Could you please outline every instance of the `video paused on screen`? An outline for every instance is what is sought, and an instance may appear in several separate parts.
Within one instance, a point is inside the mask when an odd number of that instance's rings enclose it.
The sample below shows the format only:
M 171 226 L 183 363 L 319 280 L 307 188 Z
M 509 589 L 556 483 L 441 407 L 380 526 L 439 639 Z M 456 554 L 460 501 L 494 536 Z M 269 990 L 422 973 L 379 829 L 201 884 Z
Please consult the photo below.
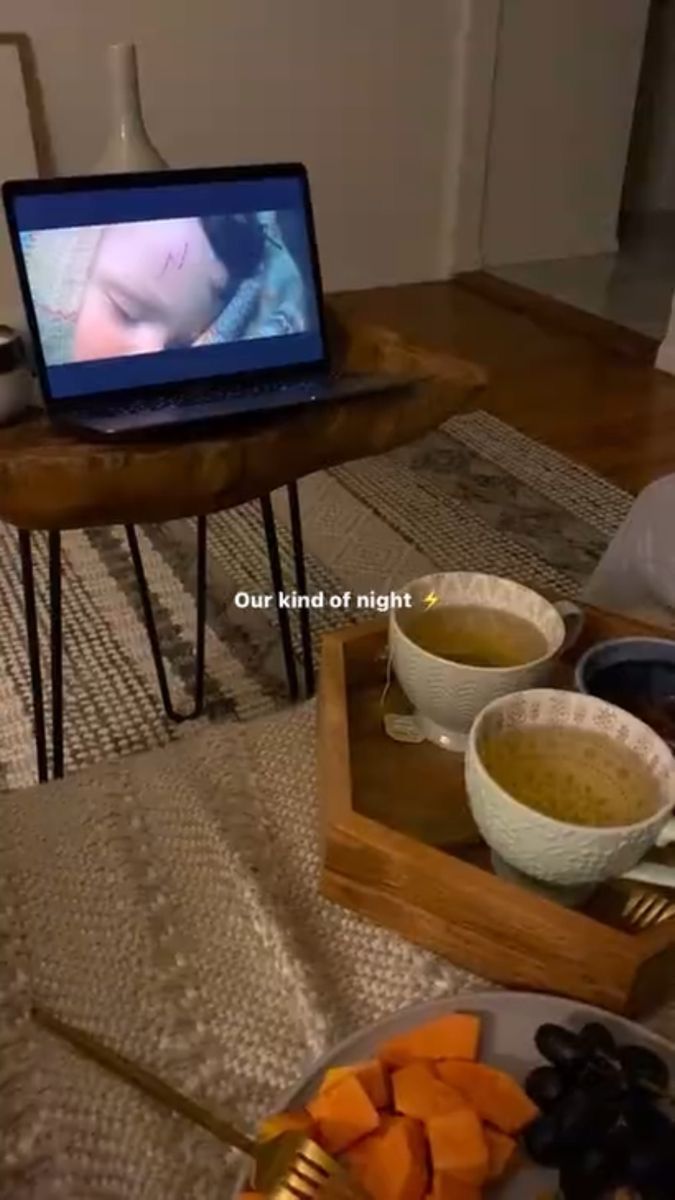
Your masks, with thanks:
M 311 271 L 302 228 L 302 214 L 290 210 L 138 221 L 102 226 L 39 230 L 20 234 L 47 366 L 226 343 L 243 339 L 268 338 L 305 332 L 314 324 L 311 302 Z

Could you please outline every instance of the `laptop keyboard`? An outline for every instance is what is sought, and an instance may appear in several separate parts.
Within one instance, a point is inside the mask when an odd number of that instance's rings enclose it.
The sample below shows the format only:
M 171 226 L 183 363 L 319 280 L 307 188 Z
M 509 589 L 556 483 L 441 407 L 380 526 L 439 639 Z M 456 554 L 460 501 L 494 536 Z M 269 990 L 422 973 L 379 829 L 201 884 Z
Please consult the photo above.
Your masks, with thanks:
M 320 395 L 329 391 L 338 384 L 343 384 L 348 380 L 348 376 L 322 374 L 321 376 L 259 386 L 252 385 L 236 387 L 227 387 L 221 383 L 203 385 L 195 388 L 174 390 L 126 399 L 121 398 L 113 404 L 98 406 L 96 411 L 102 415 L 133 414 L 162 411 L 168 408 L 188 409 L 193 406 L 201 406 L 213 401 L 225 401 L 243 398 L 259 401 L 267 397 L 276 397 L 288 393 L 299 396 L 306 395 Z

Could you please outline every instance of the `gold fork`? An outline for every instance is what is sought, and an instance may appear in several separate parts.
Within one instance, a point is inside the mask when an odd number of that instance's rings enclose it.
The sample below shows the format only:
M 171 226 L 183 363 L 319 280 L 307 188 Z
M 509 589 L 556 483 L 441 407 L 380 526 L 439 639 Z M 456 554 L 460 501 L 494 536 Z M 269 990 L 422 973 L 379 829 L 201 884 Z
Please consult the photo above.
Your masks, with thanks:
M 622 917 L 629 927 L 642 930 L 661 924 L 675 917 L 675 903 L 671 898 L 651 889 L 637 889 L 629 895 L 622 912 Z
M 255 1163 L 254 1188 L 275 1200 L 364 1200 L 364 1194 L 339 1163 L 325 1152 L 315 1141 L 301 1133 L 289 1132 L 261 1141 L 250 1138 L 226 1121 L 217 1111 L 190 1098 L 147 1070 L 101 1042 L 86 1031 L 67 1023 L 42 1007 L 34 1007 L 31 1012 L 35 1023 L 66 1041 L 83 1055 L 134 1086 L 163 1106 L 205 1129 L 221 1141 L 251 1157 Z

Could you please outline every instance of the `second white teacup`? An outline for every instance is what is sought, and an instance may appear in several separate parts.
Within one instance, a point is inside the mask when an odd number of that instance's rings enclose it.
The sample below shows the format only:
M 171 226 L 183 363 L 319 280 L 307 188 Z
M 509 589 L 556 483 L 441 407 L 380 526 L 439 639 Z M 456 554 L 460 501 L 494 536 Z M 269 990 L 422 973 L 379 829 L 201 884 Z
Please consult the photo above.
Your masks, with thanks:
M 389 624 L 389 641 L 392 664 L 401 687 L 414 707 L 417 724 L 427 739 L 446 749 L 464 751 L 473 719 L 483 707 L 499 697 L 547 682 L 554 660 L 579 632 L 583 618 L 577 606 L 566 601 L 553 604 L 531 589 L 502 577 L 474 572 L 451 572 L 426 575 L 400 588 L 400 594 L 411 596 L 412 608 L 391 608 Z M 486 666 L 451 660 L 428 651 L 406 632 L 406 627 L 428 608 L 452 607 L 465 609 L 474 607 L 509 613 L 534 627 L 540 652 L 531 659 L 512 666 Z
M 587 888 L 632 869 L 652 846 L 674 842 L 675 766 L 671 750 L 654 731 L 624 710 L 592 696 L 552 689 L 533 689 L 496 700 L 479 714 L 472 727 L 465 762 L 466 787 L 473 818 L 490 848 L 498 871 L 508 875 L 510 870 L 556 889 Z

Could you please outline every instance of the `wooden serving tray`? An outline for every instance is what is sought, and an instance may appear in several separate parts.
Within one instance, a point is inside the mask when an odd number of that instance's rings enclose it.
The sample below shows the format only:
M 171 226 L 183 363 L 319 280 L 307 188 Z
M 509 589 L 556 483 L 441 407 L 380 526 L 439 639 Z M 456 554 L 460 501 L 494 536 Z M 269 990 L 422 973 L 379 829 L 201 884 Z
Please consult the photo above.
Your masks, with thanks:
M 382 695 L 386 682 L 387 616 L 326 635 L 323 641 L 319 695 L 319 786 L 324 828 L 323 894 L 471 971 L 506 986 L 553 991 L 629 1015 L 645 1012 L 675 989 L 675 920 L 642 932 L 628 930 L 621 916 L 628 892 L 641 885 L 618 881 L 601 887 L 583 910 L 571 910 L 496 876 L 469 812 L 464 786 L 462 757 L 429 744 L 397 744 L 384 733 Z M 554 685 L 573 688 L 573 663 L 591 643 L 610 637 L 634 635 L 668 637 L 668 633 L 642 622 L 588 607 L 584 631 L 567 660 L 559 662 Z M 385 710 L 407 712 L 406 700 L 394 680 L 385 700 Z

